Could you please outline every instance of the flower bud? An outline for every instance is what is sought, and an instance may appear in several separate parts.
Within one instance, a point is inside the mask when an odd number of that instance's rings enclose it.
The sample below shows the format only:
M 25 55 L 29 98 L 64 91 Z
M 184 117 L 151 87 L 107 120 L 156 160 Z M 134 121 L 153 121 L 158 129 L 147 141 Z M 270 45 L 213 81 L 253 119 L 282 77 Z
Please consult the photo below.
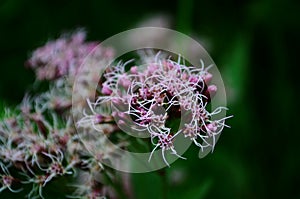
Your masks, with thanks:
M 212 79 L 212 77 L 213 77 L 211 73 L 206 73 L 203 77 L 204 82 L 207 84 L 209 84 Z
M 103 85 L 101 92 L 105 95 L 109 95 L 113 92 L 112 91 L 107 85 Z
M 137 66 L 134 66 L 130 68 L 130 72 L 133 74 L 138 74 L 138 70 Z
M 211 123 L 206 126 L 208 131 L 211 132 L 216 132 L 217 130 L 216 124 L 215 126 L 213 123 Z
M 210 97 L 212 97 L 216 94 L 217 88 L 215 85 L 211 85 L 207 87 L 209 88 L 207 89 L 210 95 Z

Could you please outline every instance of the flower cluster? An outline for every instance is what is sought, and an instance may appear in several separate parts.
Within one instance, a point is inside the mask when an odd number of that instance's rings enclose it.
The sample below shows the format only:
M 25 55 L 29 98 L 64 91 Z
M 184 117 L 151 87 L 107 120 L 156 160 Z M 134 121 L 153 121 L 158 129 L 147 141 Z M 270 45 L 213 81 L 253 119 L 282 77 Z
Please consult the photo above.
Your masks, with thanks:
M 49 41 L 45 46 L 41 47 L 34 51 L 31 58 L 27 62 L 28 67 L 35 70 L 37 79 L 42 80 L 53 80 L 62 77 L 66 75 L 76 75 L 76 74 L 87 55 L 91 53 L 92 55 L 101 59 L 112 56 L 113 52 L 112 49 L 107 48 L 95 48 L 100 43 L 96 42 L 85 42 L 86 34 L 84 31 L 80 30 L 70 35 L 65 35 L 58 39 L 54 41 Z
M 213 75 L 207 71 L 211 67 L 204 67 L 204 63 L 201 60 L 201 67 L 187 66 L 181 63 L 180 55 L 176 62 L 159 53 L 155 56 L 151 55 L 143 58 L 144 62 L 142 66 L 132 66 L 128 72 L 125 71 L 126 67 L 130 62 L 124 63 L 120 62 L 115 66 L 109 67 L 104 75 L 105 80 L 102 84 L 102 93 L 95 102 L 89 104 L 92 111 L 92 115 L 86 115 L 79 123 L 87 120 L 91 120 L 104 123 L 106 122 L 104 118 L 108 118 L 107 113 L 101 111 L 107 104 L 111 104 L 113 108 L 112 113 L 119 126 L 122 130 L 135 131 L 142 132 L 151 138 L 151 142 L 154 146 L 150 157 L 149 162 L 154 151 L 159 148 L 162 149 L 162 157 L 166 164 L 169 165 L 164 152 L 169 151 L 176 156 L 181 157 L 177 152 L 174 143 L 175 137 L 181 134 L 190 139 L 202 150 L 207 147 L 214 147 L 215 143 L 215 138 L 222 130 L 224 126 L 228 126 L 224 122 L 228 117 L 216 120 L 212 118 L 227 108 L 219 107 L 211 112 L 208 111 L 208 105 L 217 90 L 216 85 L 210 84 Z M 172 128 L 167 124 L 174 119 L 182 117 L 184 126 L 177 129 Z
M 12 113 L 8 112 L 0 124 L 0 135 L 1 145 L 0 149 L 1 165 L 7 171 L 12 168 L 21 172 L 22 172 L 22 176 L 16 177 L 11 176 L 12 180 L 23 184 L 32 183 L 34 187 L 27 197 L 34 198 L 34 195 L 37 191 L 42 197 L 42 188 L 50 181 L 54 178 L 60 176 L 74 173 L 73 167 L 76 162 L 69 155 L 68 146 L 72 141 L 71 137 L 74 133 L 70 120 L 65 124 L 61 124 L 55 113 L 48 113 L 43 104 L 40 104 L 38 99 L 32 101 L 31 99 L 25 98 L 18 111 Z M 62 162 L 66 159 L 65 163 Z
M 177 62 L 173 60 L 166 54 L 160 53 L 147 55 L 143 54 L 141 58 L 142 64 L 132 65 L 133 60 L 124 63 L 120 61 L 116 65 L 105 68 L 110 62 L 114 52 L 111 48 L 99 46 L 97 42 L 85 42 L 85 32 L 80 30 L 72 34 L 65 35 L 56 40 L 47 42 L 45 46 L 38 48 L 27 62 L 27 66 L 35 71 L 37 82 L 47 80 L 49 84 L 49 90 L 32 96 L 26 95 L 21 103 L 16 109 L 6 110 L 6 114 L 0 121 L 0 191 L 7 190 L 14 192 L 22 191 L 25 184 L 31 184 L 32 190 L 27 194 L 27 198 L 43 198 L 43 188 L 55 179 L 59 180 L 65 176 L 72 176 L 76 182 L 70 185 L 75 190 L 69 198 L 87 198 L 91 199 L 108 197 L 114 199 L 131 195 L 130 188 L 129 176 L 116 173 L 102 163 L 113 161 L 122 164 L 118 147 L 124 149 L 131 145 L 131 141 L 123 132 L 131 133 L 145 139 L 152 148 L 149 158 L 149 162 L 155 151 L 161 149 L 162 160 L 169 166 L 168 159 L 164 153 L 170 153 L 178 157 L 183 158 L 176 148 L 175 140 L 180 136 L 188 139 L 203 150 L 209 147 L 214 148 L 216 139 L 224 127 L 228 127 L 225 123 L 226 117 L 215 119 L 227 107 L 219 107 L 211 111 L 209 105 L 214 95 L 217 91 L 217 86 L 211 83 L 213 76 L 201 60 L 201 67 L 187 66 L 179 55 Z M 77 90 L 87 97 L 87 103 L 72 96 L 73 86 L 76 81 Z M 103 77 L 98 72 L 100 67 Z M 173 123 L 180 123 L 176 128 Z M 74 118 L 79 120 L 74 124 Z M 96 96 L 96 100 L 91 100 Z
M 85 42 L 86 32 L 80 29 L 72 34 L 65 34 L 56 40 L 47 42 L 45 46 L 40 47 L 32 53 L 31 58 L 26 62 L 26 66 L 34 70 L 36 75 L 37 80 L 48 80 L 51 82 L 49 91 L 43 94 L 44 103 L 47 103 L 50 108 L 60 111 L 70 110 L 72 102 L 72 88 L 76 76 L 79 71 L 82 73 L 85 71 L 80 71 L 82 63 L 89 64 L 90 69 L 104 65 L 105 61 L 109 59 L 113 56 L 114 52 L 112 48 L 106 48 L 99 46 L 99 42 Z M 91 91 L 94 89 L 88 89 L 97 83 L 98 79 L 98 74 L 92 73 L 86 73 L 86 75 L 81 77 L 80 81 L 81 81 L 82 90 L 87 90 Z M 93 96 L 93 92 L 88 95 Z M 85 58 L 88 56 L 88 60 Z
M 117 198 L 117 194 L 115 193 L 114 184 L 121 184 L 124 182 L 116 182 L 116 176 L 99 163 L 102 159 L 109 158 L 113 152 L 110 146 L 101 139 L 89 139 L 90 145 L 94 146 L 94 151 L 98 156 L 97 160 L 86 148 L 82 142 L 83 139 L 97 136 L 92 128 L 86 128 L 81 132 L 77 132 L 71 115 L 72 93 L 72 87 L 83 60 L 92 68 L 98 67 L 112 56 L 113 51 L 110 48 L 98 47 L 94 49 L 98 42 L 85 42 L 85 32 L 80 30 L 72 34 L 63 36 L 57 40 L 53 41 L 49 41 L 46 45 L 37 49 L 27 63 L 30 68 L 34 69 L 37 78 L 37 82 L 41 80 L 49 80 L 49 90 L 31 97 L 26 95 L 20 105 L 15 109 L 7 110 L 5 115 L 0 121 L 0 182 L 1 186 L 0 191 L 7 190 L 14 192 L 18 192 L 26 189 L 21 189 L 29 183 L 33 187 L 27 195 L 28 198 L 43 198 L 43 188 L 48 185 L 50 181 L 68 176 L 72 176 L 76 179 L 86 176 L 84 180 L 75 180 L 74 184 L 69 184 L 75 191 L 69 198 L 98 198 L 106 196 L 113 198 Z M 98 83 L 98 74 L 89 73 L 78 80 L 81 87 L 90 92 L 87 96 L 91 96 L 95 93 L 88 88 Z M 116 130 L 115 125 L 107 125 L 105 131 L 112 132 Z M 80 110 L 84 102 L 75 102 L 76 105 Z M 101 180 L 103 178 L 109 178 L 111 183 Z M 87 60 L 85 56 L 90 55 Z

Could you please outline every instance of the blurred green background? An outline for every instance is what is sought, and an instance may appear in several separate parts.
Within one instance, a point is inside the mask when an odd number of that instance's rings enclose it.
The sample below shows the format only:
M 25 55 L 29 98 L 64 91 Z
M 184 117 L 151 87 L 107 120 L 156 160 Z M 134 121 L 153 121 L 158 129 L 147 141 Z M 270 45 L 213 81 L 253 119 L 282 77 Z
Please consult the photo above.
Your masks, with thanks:
M 163 198 L 162 190 L 166 190 L 168 198 L 202 199 L 207 198 L 231 199 L 236 198 L 300 198 L 300 172 L 299 149 L 300 133 L 297 127 L 299 117 L 296 113 L 299 109 L 299 91 L 298 76 L 300 45 L 299 39 L 300 31 L 300 8 L 299 1 L 277 1 L 271 0 L 249 1 L 205 1 L 187 0 L 164 2 L 160 0 L 144 1 L 108 1 L 92 0 L 86 1 L 72 0 L 26 0 L 0 0 L 0 107 L 2 113 L 4 105 L 13 106 L 19 103 L 26 90 L 30 89 L 34 79 L 33 72 L 24 68 L 24 62 L 35 48 L 43 44 L 50 38 L 57 38 L 62 32 L 82 27 L 87 28 L 89 40 L 103 40 L 119 32 L 135 27 L 137 23 L 154 15 L 161 14 L 169 16 L 172 28 L 199 39 L 204 45 L 222 73 L 228 94 L 228 106 L 234 117 L 227 122 L 232 128 L 224 131 L 213 153 L 203 159 L 198 159 L 198 149 L 192 146 L 185 155 L 189 160 L 179 160 L 167 170 L 168 186 L 163 187 L 160 177 L 156 173 L 138 174 L 133 175 L 134 188 L 137 199 Z M 8 194 L 0 194 L 0 198 L 9 198 Z

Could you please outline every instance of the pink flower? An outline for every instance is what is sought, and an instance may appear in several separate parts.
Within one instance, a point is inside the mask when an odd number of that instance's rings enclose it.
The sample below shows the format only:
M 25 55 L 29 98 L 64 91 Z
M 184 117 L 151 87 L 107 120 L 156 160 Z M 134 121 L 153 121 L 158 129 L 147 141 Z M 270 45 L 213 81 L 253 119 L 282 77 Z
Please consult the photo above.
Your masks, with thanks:
M 157 148 L 161 148 L 163 159 L 167 165 L 169 165 L 164 153 L 168 151 L 177 156 L 183 158 L 177 154 L 176 149 L 173 144 L 174 139 L 180 134 L 190 139 L 203 150 L 206 147 L 214 147 L 215 142 L 211 143 L 207 141 L 208 138 L 213 137 L 219 134 L 225 125 L 223 121 L 229 117 L 221 119 L 216 121 L 212 120 L 212 116 L 217 114 L 227 108 L 221 107 L 211 112 L 207 111 L 207 105 L 217 90 L 216 85 L 209 85 L 212 75 L 204 67 L 204 63 L 202 62 L 202 67 L 187 66 L 180 63 L 180 57 L 177 63 L 158 54 L 155 58 L 147 57 L 145 67 L 137 72 L 137 66 L 132 67 L 129 73 L 125 73 L 125 67 L 129 62 L 122 64 L 120 61 L 116 66 L 109 68 L 104 76 L 106 80 L 104 81 L 102 90 L 110 92 L 101 92 L 105 95 L 99 97 L 94 105 L 95 109 L 109 102 L 118 101 L 117 109 L 122 110 L 122 120 L 119 116 L 117 123 L 121 129 L 125 129 L 124 126 L 128 125 L 128 129 L 136 129 L 143 130 L 148 132 L 154 146 L 151 154 L 149 160 L 150 161 L 152 154 Z M 181 117 L 184 113 L 186 123 L 183 129 L 175 130 L 170 128 L 167 124 L 172 119 Z M 118 114 L 114 113 L 115 117 Z
M 32 57 L 28 60 L 26 65 L 30 68 L 35 70 L 38 80 L 53 80 L 61 77 L 66 75 L 69 76 L 75 76 L 84 60 L 85 57 L 91 53 L 99 59 L 104 59 L 107 57 L 111 57 L 113 53 L 111 49 L 99 47 L 95 49 L 95 47 L 100 43 L 96 42 L 86 42 L 86 31 L 80 30 L 70 35 L 65 35 L 58 39 L 53 41 L 49 41 L 46 45 L 39 48 L 32 53 Z

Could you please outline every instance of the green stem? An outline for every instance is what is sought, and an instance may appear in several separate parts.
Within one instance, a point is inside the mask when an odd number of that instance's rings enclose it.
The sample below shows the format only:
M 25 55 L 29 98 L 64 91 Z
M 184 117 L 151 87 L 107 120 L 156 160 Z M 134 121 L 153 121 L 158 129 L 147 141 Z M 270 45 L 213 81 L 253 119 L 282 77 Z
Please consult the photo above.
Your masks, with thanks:
M 159 170 L 158 172 L 161 178 L 162 186 L 162 199 L 167 199 L 168 197 L 168 182 L 166 169 L 161 169 L 163 170 Z

